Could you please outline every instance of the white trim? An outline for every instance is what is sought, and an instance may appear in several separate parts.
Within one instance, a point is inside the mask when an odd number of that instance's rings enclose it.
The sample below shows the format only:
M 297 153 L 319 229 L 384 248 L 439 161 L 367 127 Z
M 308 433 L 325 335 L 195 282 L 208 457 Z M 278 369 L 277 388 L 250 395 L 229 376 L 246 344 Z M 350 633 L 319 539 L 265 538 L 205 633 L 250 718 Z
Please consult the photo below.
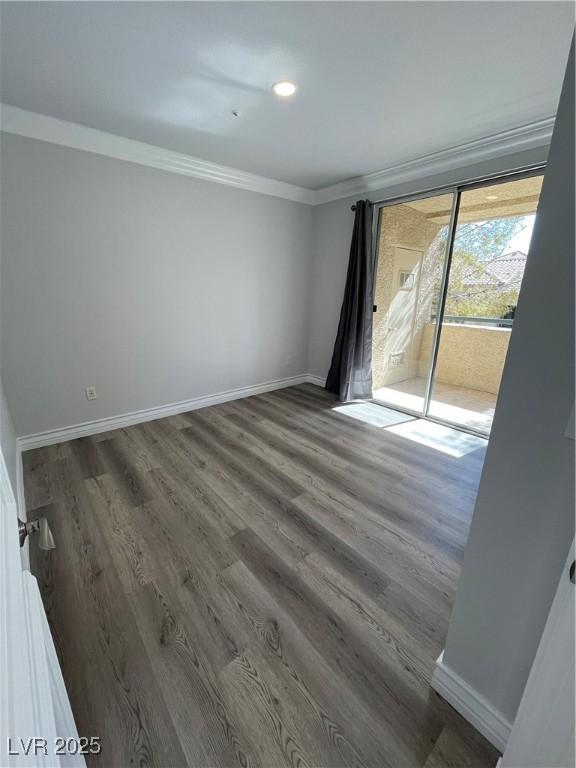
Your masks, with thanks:
M 28 571 L 24 569 L 21 573 L 23 588 L 23 613 L 25 621 L 27 640 L 27 661 L 30 669 L 31 691 L 31 703 L 33 710 L 33 720 L 46 730 L 33 732 L 46 738 L 51 752 L 57 735 L 55 716 L 53 704 L 49 670 L 48 665 L 42 624 L 44 611 L 35 577 Z M 15 659 L 17 664 L 18 655 L 22 655 L 24 644 L 18 647 Z M 45 762 L 50 765 L 55 761 L 55 756 L 51 755 Z M 18 696 L 19 692 L 13 691 L 12 696 Z M 56 765 L 61 766 L 61 761 L 57 760 Z
M 390 186 L 487 161 L 519 152 L 540 147 L 549 148 L 555 117 L 550 117 L 532 123 L 423 156 L 362 176 L 357 177 L 317 190 L 315 204 L 321 204 L 363 193 L 383 189 Z M 514 171 L 513 167 L 506 171 Z
M 0 449 L 0 505 L 11 505 L 16 503 L 12 486 L 2 451 Z
M 52 143 L 196 178 L 311 205 L 316 205 L 384 188 L 393 185 L 509 155 L 528 149 L 549 147 L 555 117 L 550 117 L 400 163 L 366 175 L 357 177 L 317 190 L 313 190 L 265 177 L 117 135 L 0 103 L 0 130 L 5 132 Z
M 307 189 L 212 162 L 85 126 L 3 104 L 1 104 L 1 131 L 81 150 L 204 180 L 307 204 L 313 204 L 315 193 Z
M 16 444 L 16 507 L 18 518 L 23 521 L 27 521 L 27 511 L 25 499 L 22 450 L 17 439 Z M 22 568 L 25 570 L 30 570 L 30 557 L 29 553 L 30 541 L 29 537 L 27 537 L 24 544 L 20 549 Z
M 17 739 L 38 736 L 46 739 L 51 747 L 58 732 L 54 704 L 54 682 L 61 673 L 57 668 L 50 670 L 48 652 L 45 642 L 45 619 L 36 581 L 29 571 L 22 571 L 18 538 L 17 511 L 3 456 L 0 450 L 0 766 L 45 766 L 55 768 L 61 766 L 61 759 L 52 753 L 45 757 L 41 754 L 30 756 L 8 754 L 8 737 L 12 738 L 12 746 L 18 748 Z M 65 707 L 65 701 L 59 700 L 59 707 Z M 59 696 L 64 695 L 60 687 Z
M 21 520 L 26 520 L 26 507 L 24 489 L 22 451 L 17 439 L 16 452 L 16 503 L 18 511 L 18 515 Z
M 576 766 L 574 718 L 575 684 L 575 658 L 574 651 L 575 617 L 574 586 L 569 578 L 570 568 L 575 556 L 575 543 L 573 539 L 568 551 L 567 556 L 559 575 L 559 581 L 515 717 L 512 730 L 502 760 L 502 768 L 514 768 L 518 766 L 530 766 L 537 768 Z
M 92 435 L 141 423 L 234 400 L 304 383 L 312 383 L 322 385 L 322 379 L 308 374 L 303 374 L 235 389 L 141 410 L 52 430 L 28 435 L 16 438 L 19 452 L 64 442 L 85 436 Z
M 306 378 L 306 382 L 313 384 L 320 387 L 325 387 L 326 379 L 316 375 L 308 374 Z
M 443 662 L 443 652 L 437 660 L 431 683 L 432 687 L 452 706 L 499 750 L 503 753 L 511 731 L 512 725 L 502 713 L 462 678 Z
M 28 573 L 29 579 L 34 583 L 32 588 L 36 605 L 36 611 L 40 625 L 39 630 L 43 638 L 51 699 L 56 732 L 60 737 L 78 739 L 79 737 L 59 662 L 38 586 L 32 574 Z M 86 764 L 83 756 L 71 754 L 62 755 L 61 761 L 63 768 L 85 768 Z

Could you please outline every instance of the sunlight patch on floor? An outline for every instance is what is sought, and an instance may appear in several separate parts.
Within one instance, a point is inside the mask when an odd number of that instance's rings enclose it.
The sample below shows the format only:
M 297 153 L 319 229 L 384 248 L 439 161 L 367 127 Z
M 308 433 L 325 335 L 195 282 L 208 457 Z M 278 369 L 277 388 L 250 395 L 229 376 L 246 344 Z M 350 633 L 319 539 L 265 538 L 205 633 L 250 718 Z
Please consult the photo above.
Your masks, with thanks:
M 372 426 L 383 428 L 402 423 L 413 419 L 413 417 L 403 413 L 369 402 L 359 401 L 357 402 L 352 402 L 333 407 L 332 410 L 340 414 L 356 419 Z
M 497 396 L 491 393 L 439 382 L 435 382 L 431 395 L 429 414 L 435 418 L 484 432 L 489 433 L 493 419 Z M 389 407 L 407 411 L 422 412 L 426 382 L 423 378 L 411 378 L 376 389 L 372 392 L 374 400 L 385 403 Z
M 479 449 L 486 447 L 487 443 L 486 439 L 428 421 L 420 419 L 412 419 L 411 421 L 390 426 L 386 430 L 392 433 L 455 457 L 459 458 Z

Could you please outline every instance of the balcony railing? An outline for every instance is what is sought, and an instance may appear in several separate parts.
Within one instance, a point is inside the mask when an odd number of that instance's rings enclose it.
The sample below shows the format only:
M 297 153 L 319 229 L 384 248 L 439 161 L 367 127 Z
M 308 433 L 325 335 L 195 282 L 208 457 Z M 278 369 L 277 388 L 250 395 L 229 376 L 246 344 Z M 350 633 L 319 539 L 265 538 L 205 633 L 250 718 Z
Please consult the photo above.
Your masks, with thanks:
M 495 318 L 485 317 L 463 316 L 444 315 L 444 323 L 468 325 L 480 325 L 490 327 L 505 327 L 512 328 L 514 320 L 510 318 Z M 431 321 L 435 322 L 437 315 L 432 313 L 431 317 Z

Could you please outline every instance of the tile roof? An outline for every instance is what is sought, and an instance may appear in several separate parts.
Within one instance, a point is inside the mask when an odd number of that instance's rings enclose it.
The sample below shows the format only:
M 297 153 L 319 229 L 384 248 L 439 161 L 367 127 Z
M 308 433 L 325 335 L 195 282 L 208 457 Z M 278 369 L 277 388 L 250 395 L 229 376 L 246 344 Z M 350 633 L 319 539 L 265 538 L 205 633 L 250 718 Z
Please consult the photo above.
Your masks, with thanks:
M 486 286 L 519 288 L 523 276 L 527 255 L 520 251 L 513 251 L 496 257 L 487 262 L 472 268 L 463 275 L 462 279 L 465 285 L 473 285 Z
M 501 285 L 520 286 L 521 281 L 524 273 L 527 255 L 520 251 L 514 251 L 496 257 L 485 265 L 486 272 L 494 278 Z

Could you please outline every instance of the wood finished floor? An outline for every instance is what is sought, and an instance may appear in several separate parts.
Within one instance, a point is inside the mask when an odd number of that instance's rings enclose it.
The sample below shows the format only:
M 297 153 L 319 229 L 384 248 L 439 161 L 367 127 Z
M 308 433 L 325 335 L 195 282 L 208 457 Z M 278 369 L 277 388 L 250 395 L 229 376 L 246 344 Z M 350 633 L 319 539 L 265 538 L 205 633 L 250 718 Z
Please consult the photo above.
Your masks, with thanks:
M 428 687 L 435 660 L 443 647 L 483 458 L 482 450 L 457 459 L 334 411 L 334 399 L 318 387 L 304 385 L 25 453 L 25 496 L 29 517 L 47 515 L 59 548 L 46 554 L 31 546 L 32 570 L 38 578 L 80 735 L 100 735 L 104 752 L 90 764 L 102 766 L 367 766 L 423 766 L 430 768 L 495 765 L 498 753 Z

